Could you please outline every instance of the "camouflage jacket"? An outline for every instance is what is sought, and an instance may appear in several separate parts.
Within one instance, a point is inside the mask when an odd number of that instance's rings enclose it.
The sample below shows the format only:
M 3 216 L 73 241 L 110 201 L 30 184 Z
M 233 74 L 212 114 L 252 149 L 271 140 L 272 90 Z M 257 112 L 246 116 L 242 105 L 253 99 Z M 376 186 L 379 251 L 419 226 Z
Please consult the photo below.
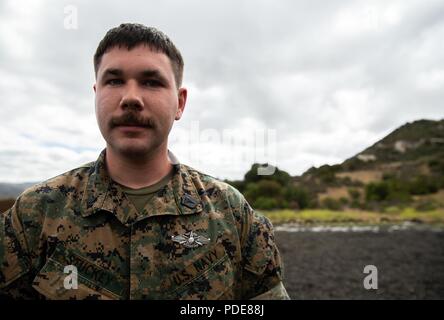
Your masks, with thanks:
M 272 225 L 266 218 L 254 212 L 242 195 L 233 187 L 214 178 L 179 163 L 174 164 L 174 175 L 167 185 L 159 191 L 150 203 L 139 213 L 126 197 L 118 185 L 111 180 L 106 171 L 104 150 L 96 161 L 82 166 L 27 189 L 17 199 L 13 207 L 0 216 L 0 293 L 16 298 L 35 299 L 248 299 L 252 298 L 275 299 L 289 299 L 282 282 L 282 262 L 274 240 Z M 74 286 L 74 275 L 78 282 Z

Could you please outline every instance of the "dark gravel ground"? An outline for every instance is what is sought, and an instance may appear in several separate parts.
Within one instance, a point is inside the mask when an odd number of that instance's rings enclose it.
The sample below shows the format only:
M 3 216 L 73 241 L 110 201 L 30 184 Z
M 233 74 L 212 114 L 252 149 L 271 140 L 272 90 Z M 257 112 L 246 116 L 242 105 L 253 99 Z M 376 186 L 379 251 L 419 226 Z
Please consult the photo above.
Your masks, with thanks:
M 444 232 L 421 230 L 404 230 L 395 232 L 381 231 L 377 233 L 369 232 L 292 232 L 276 231 L 276 240 L 284 262 L 285 269 L 285 276 L 284 283 L 291 298 L 296 299 L 444 299 Z M 367 274 L 362 273 L 365 265 L 376 265 L 378 273 L 378 290 L 368 290 L 364 288 L 363 282 Z

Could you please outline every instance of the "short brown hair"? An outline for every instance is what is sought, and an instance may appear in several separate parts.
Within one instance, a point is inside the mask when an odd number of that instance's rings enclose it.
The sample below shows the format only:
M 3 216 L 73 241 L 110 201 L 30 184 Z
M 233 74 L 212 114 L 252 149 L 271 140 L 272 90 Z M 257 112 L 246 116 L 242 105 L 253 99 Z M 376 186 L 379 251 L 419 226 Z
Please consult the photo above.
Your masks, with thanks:
M 144 44 L 148 46 L 153 50 L 163 53 L 169 57 L 175 77 L 176 84 L 178 88 L 181 86 L 183 75 L 183 70 L 184 64 L 182 56 L 180 52 L 169 38 L 162 32 L 156 28 L 134 23 L 124 23 L 117 27 L 110 29 L 105 36 L 100 42 L 94 55 L 94 66 L 95 74 L 97 75 L 98 68 L 102 57 L 107 51 L 115 47 L 125 47 L 129 50 L 141 44 Z

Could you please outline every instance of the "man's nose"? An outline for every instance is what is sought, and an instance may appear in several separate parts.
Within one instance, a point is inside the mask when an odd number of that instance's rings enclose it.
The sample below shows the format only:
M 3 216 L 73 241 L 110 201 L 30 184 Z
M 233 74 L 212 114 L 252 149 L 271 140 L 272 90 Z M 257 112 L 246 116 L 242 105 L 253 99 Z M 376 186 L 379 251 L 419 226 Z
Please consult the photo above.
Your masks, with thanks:
M 140 93 L 137 83 L 130 82 L 129 81 L 125 87 L 125 90 L 120 103 L 120 107 L 123 109 L 132 108 L 136 108 L 140 111 L 143 107 L 143 100 Z

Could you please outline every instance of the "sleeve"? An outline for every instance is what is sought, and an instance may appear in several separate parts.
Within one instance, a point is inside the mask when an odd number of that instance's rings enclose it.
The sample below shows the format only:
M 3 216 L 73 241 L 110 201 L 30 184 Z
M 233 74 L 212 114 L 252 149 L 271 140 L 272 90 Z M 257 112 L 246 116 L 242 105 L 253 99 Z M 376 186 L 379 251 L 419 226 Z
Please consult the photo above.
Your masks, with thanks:
M 29 278 L 30 264 L 29 254 L 28 256 L 24 229 L 18 215 L 18 208 L 19 198 L 12 208 L 1 214 L 0 219 L 0 297 L 19 298 L 29 298 L 32 291 Z
M 254 211 L 245 200 L 243 212 L 247 215 L 247 222 L 246 232 L 242 246 L 242 263 L 243 267 L 242 274 L 242 299 L 270 299 L 274 300 L 283 299 L 289 299 L 288 295 L 283 285 L 283 263 L 275 241 L 273 227 L 270 221 L 265 217 Z

